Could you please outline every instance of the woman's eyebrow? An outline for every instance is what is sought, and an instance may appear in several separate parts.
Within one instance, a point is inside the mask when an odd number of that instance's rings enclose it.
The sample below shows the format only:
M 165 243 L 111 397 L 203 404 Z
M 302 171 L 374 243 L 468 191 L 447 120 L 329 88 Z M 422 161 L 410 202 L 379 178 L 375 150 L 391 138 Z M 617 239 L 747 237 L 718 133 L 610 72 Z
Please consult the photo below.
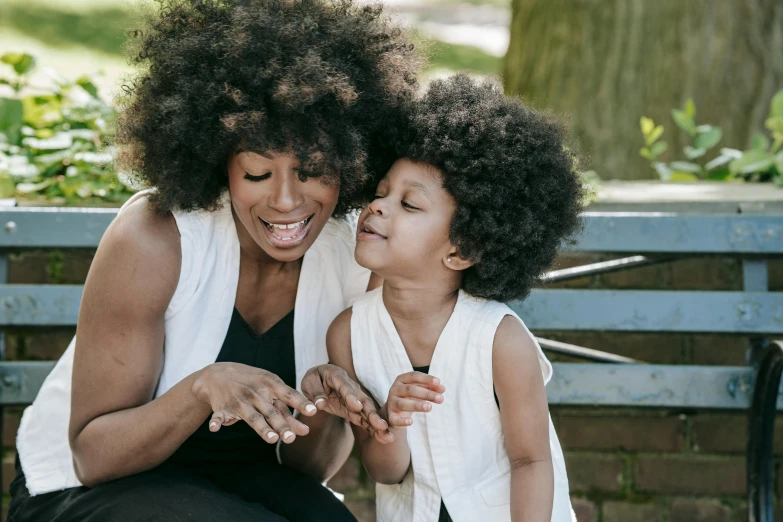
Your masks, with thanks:
M 419 182 L 410 180 L 406 180 L 404 183 L 407 185 L 419 190 L 432 202 L 432 198 L 429 191 L 425 185 Z

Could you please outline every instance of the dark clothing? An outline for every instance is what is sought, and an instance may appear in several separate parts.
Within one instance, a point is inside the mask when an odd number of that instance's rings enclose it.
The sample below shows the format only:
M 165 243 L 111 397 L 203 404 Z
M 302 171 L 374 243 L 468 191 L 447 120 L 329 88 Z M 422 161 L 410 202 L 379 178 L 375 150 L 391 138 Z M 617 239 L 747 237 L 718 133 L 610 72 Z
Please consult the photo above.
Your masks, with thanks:
M 155 521 L 178 522 L 356 522 L 346 507 L 326 488 L 313 478 L 278 464 L 274 445 L 267 444 L 243 421 L 222 428 L 216 433 L 209 432 L 208 419 L 161 465 L 151 470 L 102 484 L 92 488 L 78 487 L 31 497 L 26 487 L 24 475 L 17 459 L 17 475 L 10 487 L 9 522 L 140 522 Z M 265 369 L 277 375 L 289 386 L 295 387 L 293 311 L 261 335 L 256 334 L 235 309 L 226 337 L 216 362 L 237 362 Z
M 440 508 L 440 512 L 438 522 L 452 522 L 452 520 L 442 500 Z M 413 367 L 414 371 L 420 372 L 422 373 L 429 374 L 429 370 L 430 366 Z
M 167 461 L 201 475 L 208 475 L 218 468 L 244 467 L 251 462 L 277 462 L 274 445 L 265 443 L 250 426 L 241 420 L 230 426 L 222 426 L 216 434 L 209 430 L 209 417 L 177 450 Z M 293 311 L 261 335 L 256 334 L 235 308 L 224 343 L 215 362 L 234 362 L 265 369 L 281 378 L 285 384 L 292 388 L 296 386 L 293 329 Z

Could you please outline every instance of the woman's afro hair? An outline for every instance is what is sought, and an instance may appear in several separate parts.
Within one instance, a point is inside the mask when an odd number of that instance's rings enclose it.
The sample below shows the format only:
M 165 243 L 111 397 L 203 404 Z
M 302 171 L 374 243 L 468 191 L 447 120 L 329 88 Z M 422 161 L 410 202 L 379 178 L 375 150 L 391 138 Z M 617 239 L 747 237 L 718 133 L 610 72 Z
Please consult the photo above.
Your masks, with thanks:
M 577 168 L 576 156 L 566 147 L 564 127 L 553 119 L 527 107 L 518 99 L 504 96 L 500 88 L 491 82 L 477 83 L 463 73 L 445 80 L 434 81 L 425 96 L 411 104 L 408 123 L 390 132 L 389 139 L 397 157 L 432 165 L 440 171 L 445 189 L 455 200 L 457 207 L 450 226 L 450 240 L 458 247 L 460 255 L 475 263 L 465 271 L 462 288 L 473 296 L 506 302 L 525 298 L 554 260 L 559 246 L 579 229 L 584 190 Z
M 144 28 L 134 31 L 131 54 L 141 70 L 137 78 L 125 86 L 117 137 L 120 147 L 119 164 L 145 185 L 157 187 L 153 202 L 159 211 L 214 209 L 222 191 L 227 187 L 226 166 L 229 157 L 238 147 L 262 153 L 294 152 L 300 160 L 300 178 L 321 177 L 322 183 L 340 183 L 340 195 L 335 213 L 344 213 L 357 205 L 360 192 L 368 178 L 378 128 L 396 121 L 401 107 L 415 95 L 419 61 L 404 33 L 388 21 L 379 5 L 356 6 L 352 0 L 157 0 L 158 8 L 146 17 Z

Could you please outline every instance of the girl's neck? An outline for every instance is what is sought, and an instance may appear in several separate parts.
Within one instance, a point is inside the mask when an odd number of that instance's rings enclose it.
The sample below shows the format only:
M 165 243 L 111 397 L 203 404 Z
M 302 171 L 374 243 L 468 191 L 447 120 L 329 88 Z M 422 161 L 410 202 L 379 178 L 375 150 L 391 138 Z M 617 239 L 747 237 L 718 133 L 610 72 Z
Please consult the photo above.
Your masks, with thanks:
M 392 318 L 396 321 L 413 322 L 425 321 L 434 317 L 440 317 L 445 313 L 450 316 L 458 299 L 459 288 L 427 287 L 413 287 L 405 285 L 395 285 L 392 281 L 384 280 L 382 292 L 384 305 Z
M 383 301 L 406 351 L 409 360 L 414 367 L 429 366 L 439 339 L 453 312 L 459 297 L 459 287 L 417 287 L 395 286 L 391 281 L 384 281 L 382 293 Z

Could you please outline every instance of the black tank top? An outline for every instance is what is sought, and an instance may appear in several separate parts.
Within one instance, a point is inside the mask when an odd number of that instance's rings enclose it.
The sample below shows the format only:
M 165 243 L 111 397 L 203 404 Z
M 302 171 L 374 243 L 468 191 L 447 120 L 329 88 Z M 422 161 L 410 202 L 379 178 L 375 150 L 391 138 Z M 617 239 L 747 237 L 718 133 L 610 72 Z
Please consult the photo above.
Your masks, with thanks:
M 277 462 L 274 445 L 266 443 L 254 430 L 241 420 L 230 426 L 222 426 L 216 434 L 208 430 L 211 414 L 204 422 L 175 452 L 167 461 L 198 474 L 211 475 L 217 472 L 246 466 L 250 463 L 261 461 Z M 226 337 L 215 362 L 234 362 L 261 368 L 277 375 L 290 387 L 295 387 L 295 355 L 293 329 L 294 310 L 261 335 L 256 334 L 235 308 Z

